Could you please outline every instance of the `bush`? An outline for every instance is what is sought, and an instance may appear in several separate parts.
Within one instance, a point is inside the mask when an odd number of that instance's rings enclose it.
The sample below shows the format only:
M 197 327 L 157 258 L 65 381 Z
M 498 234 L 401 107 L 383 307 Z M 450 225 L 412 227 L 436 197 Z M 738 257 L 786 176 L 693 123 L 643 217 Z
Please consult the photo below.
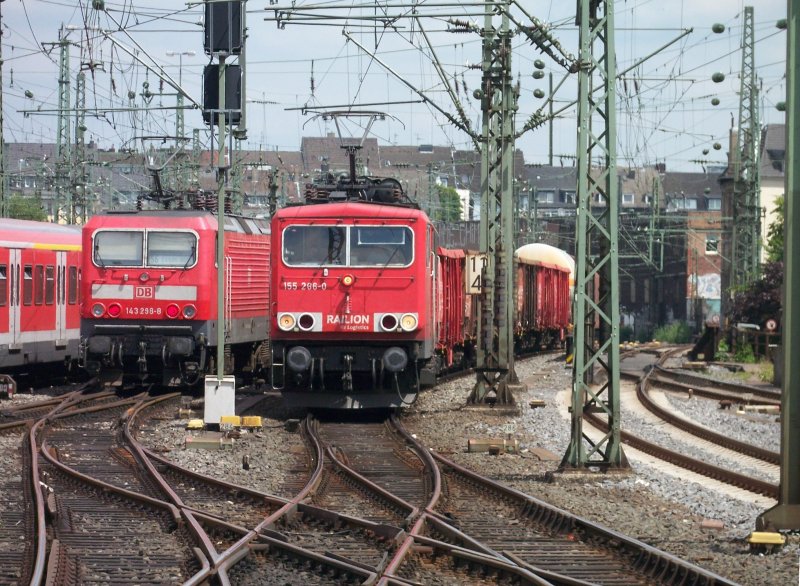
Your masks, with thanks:
M 654 339 L 662 342 L 680 344 L 690 342 L 692 337 L 692 330 L 690 326 L 683 322 L 673 322 L 673 323 L 662 326 L 656 329 L 653 335 Z
M 734 355 L 734 359 L 736 362 L 747 363 L 755 363 L 756 359 L 751 344 L 745 343 L 736 348 L 736 351 Z
M 633 341 L 634 337 L 634 329 L 629 326 L 621 326 L 619 334 L 619 342 L 628 342 Z

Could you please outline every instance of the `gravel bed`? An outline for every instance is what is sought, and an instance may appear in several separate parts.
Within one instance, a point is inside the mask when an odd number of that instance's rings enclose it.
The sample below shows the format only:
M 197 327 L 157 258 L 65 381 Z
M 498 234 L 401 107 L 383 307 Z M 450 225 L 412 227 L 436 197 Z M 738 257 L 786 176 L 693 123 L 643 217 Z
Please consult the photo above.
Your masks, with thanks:
M 633 461 L 631 474 L 618 476 L 611 474 L 585 475 L 556 475 L 555 482 L 547 482 L 548 473 L 557 469 L 569 443 L 570 435 L 569 420 L 560 412 L 555 400 L 556 393 L 571 388 L 571 370 L 564 367 L 562 358 L 538 357 L 516 364 L 519 379 L 528 384 L 528 390 L 515 397 L 523 409 L 519 417 L 494 416 L 463 409 L 473 380 L 452 382 L 437 388 L 436 392 L 423 394 L 404 419 L 404 425 L 426 444 L 445 453 L 456 462 L 504 481 L 515 488 L 662 549 L 743 585 L 791 584 L 797 581 L 798 537 L 790 534 L 788 545 L 777 553 L 767 556 L 750 554 L 745 538 L 754 530 L 756 517 L 764 511 L 763 507 L 731 498 L 696 483 L 683 481 L 642 463 Z M 503 437 L 504 425 L 513 422 L 516 426 L 514 437 L 520 441 L 521 454 L 493 456 L 484 453 L 466 453 L 467 439 L 474 438 Z M 725 527 L 719 531 L 699 529 L 704 519 L 723 521 Z M 541 460 L 530 451 L 534 448 L 542 448 L 552 453 L 552 460 Z M 527 404 L 534 398 L 546 400 L 545 407 L 530 409 Z M 636 421 L 623 413 L 623 428 L 636 427 Z
M 423 393 L 415 404 L 403 413 L 402 423 L 425 444 L 469 468 L 493 476 L 522 491 L 659 548 L 744 585 L 791 584 L 797 581 L 798 536 L 790 535 L 788 545 L 771 556 L 751 554 L 745 539 L 755 526 L 756 517 L 765 510 L 761 506 L 737 500 L 693 482 L 687 482 L 634 460 L 630 474 L 555 474 L 570 438 L 569 421 L 555 402 L 556 393 L 570 389 L 572 371 L 564 366 L 563 357 L 540 356 L 516 364 L 519 377 L 529 388 L 515 398 L 522 407 L 520 416 L 503 416 L 464 408 L 474 381 L 472 377 L 440 385 L 436 390 Z M 243 434 L 231 449 L 215 451 L 185 449 L 185 421 L 171 420 L 161 422 L 156 432 L 140 439 L 173 460 L 189 467 L 279 496 L 292 496 L 284 484 L 285 471 L 297 468 L 302 442 L 298 433 L 284 429 L 285 418 L 297 415 L 284 412 L 279 401 L 268 399 L 250 413 L 263 415 L 266 427 L 257 433 Z M 508 423 L 514 425 L 513 437 L 520 441 L 521 453 L 495 456 L 466 452 L 469 438 L 501 438 Z M 723 530 L 700 530 L 704 519 L 724 522 Z M 531 399 L 543 399 L 546 406 L 534 409 L 527 407 Z M 636 426 L 636 419 L 624 414 L 623 427 Z M 249 454 L 250 470 L 242 469 L 242 455 Z M 755 441 L 746 427 L 741 428 L 746 441 Z
M 659 419 L 655 421 L 643 418 L 623 402 L 621 409 L 622 426 L 624 430 L 637 436 L 686 455 L 700 461 L 704 461 L 720 468 L 731 469 L 751 477 L 775 483 L 778 481 L 777 474 L 772 475 L 763 470 L 747 467 L 733 455 L 729 457 L 711 452 L 704 446 L 677 438 L 670 433 L 670 426 Z M 722 434 L 727 431 L 721 430 Z
M 160 453 L 175 463 L 192 471 L 206 474 L 273 495 L 288 498 L 297 493 L 285 485 L 286 471 L 297 467 L 304 460 L 305 448 L 300 433 L 287 431 L 286 420 L 290 414 L 285 411 L 277 399 L 267 398 L 255 409 L 247 414 L 262 415 L 264 428 L 254 432 L 242 430 L 239 438 L 234 440 L 231 447 L 219 450 L 185 449 L 186 438 L 197 434 L 186 431 L 186 420 L 162 420 L 153 433 L 141 431 L 137 437 L 142 444 Z M 243 464 L 246 455 L 248 462 L 247 470 Z
M 735 408 L 729 409 L 720 409 L 718 401 L 696 396 L 687 399 L 686 394 L 676 394 L 667 392 L 665 395 L 673 409 L 687 417 L 717 432 L 722 433 L 734 439 L 776 452 L 780 451 L 781 432 L 780 431 L 779 416 L 772 414 L 749 413 L 744 416 L 736 414 Z

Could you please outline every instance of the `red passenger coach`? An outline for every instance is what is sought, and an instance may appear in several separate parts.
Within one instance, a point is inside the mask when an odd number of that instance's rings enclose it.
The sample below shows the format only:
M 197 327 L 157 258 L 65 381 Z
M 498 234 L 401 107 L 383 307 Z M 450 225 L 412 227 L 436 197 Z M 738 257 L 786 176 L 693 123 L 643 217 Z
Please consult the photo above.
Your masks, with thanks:
M 168 385 L 194 385 L 205 373 L 214 371 L 217 340 L 217 272 L 216 261 L 217 221 L 215 213 L 205 211 L 167 210 L 163 211 L 109 212 L 93 216 L 83 229 L 84 270 L 81 333 L 84 366 L 91 373 L 103 372 L 116 379 L 126 375 L 142 382 L 153 381 Z M 269 226 L 260 220 L 226 215 L 224 237 L 225 265 L 225 373 L 256 372 L 268 361 Z
M 65 361 L 68 365 L 78 357 L 79 326 L 80 229 L 75 227 L 21 220 L 0 219 L 0 371 L 34 364 Z
M 272 315 L 273 387 L 281 389 L 288 402 L 299 405 L 343 408 L 398 406 L 413 400 L 421 383 L 432 382 L 433 374 L 427 367 L 435 347 L 434 286 L 432 277 L 434 270 L 433 229 L 425 213 L 413 207 L 353 201 L 330 202 L 284 208 L 275 214 L 272 223 Z

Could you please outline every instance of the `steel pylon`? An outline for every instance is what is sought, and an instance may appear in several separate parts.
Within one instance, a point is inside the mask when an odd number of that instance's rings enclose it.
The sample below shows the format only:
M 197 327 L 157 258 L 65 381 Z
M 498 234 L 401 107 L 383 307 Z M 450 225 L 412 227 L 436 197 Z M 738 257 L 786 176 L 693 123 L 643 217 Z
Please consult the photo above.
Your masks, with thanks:
M 614 27 L 613 1 L 579 0 L 577 21 L 580 31 L 578 126 L 578 197 L 576 231 L 576 265 L 574 311 L 574 358 L 571 425 L 571 441 L 561 463 L 562 469 L 595 466 L 607 468 L 627 467 L 628 463 L 622 448 L 620 434 L 619 324 L 618 231 L 619 198 L 616 171 L 616 113 Z M 583 431 L 583 415 L 589 411 L 605 414 L 609 429 L 599 441 L 592 441 Z M 599 168 L 592 169 L 591 160 L 601 160 Z M 597 198 L 598 214 L 593 213 L 593 198 Z M 595 325 L 599 325 L 595 341 Z
M 758 118 L 758 92 L 754 53 L 755 48 L 754 13 L 752 5 L 744 8 L 739 114 L 736 151 L 733 155 L 734 169 L 732 223 L 731 285 L 736 288 L 746 285 L 756 279 L 760 271 L 761 229 L 760 182 L 759 178 L 760 126 Z
M 508 11 L 502 11 L 499 28 L 495 26 L 492 11 L 487 9 L 483 33 L 482 84 L 476 95 L 480 100 L 483 114 L 482 137 L 480 248 L 487 256 L 481 279 L 480 309 L 479 313 L 476 382 L 468 402 L 480 404 L 491 398 L 501 405 L 514 405 L 513 390 L 519 383 L 514 367 L 514 306 L 512 302 L 514 286 L 513 256 L 514 250 L 513 185 L 514 118 L 518 97 L 512 83 L 511 62 L 512 47 Z

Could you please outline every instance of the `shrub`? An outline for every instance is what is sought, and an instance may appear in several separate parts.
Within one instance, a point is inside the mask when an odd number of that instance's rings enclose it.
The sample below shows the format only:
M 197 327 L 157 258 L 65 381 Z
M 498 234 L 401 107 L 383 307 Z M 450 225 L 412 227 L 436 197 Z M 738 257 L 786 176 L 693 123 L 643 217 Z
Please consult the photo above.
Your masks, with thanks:
M 654 339 L 667 343 L 677 343 L 675 344 L 687 343 L 691 340 L 692 334 L 692 330 L 690 326 L 683 322 L 673 322 L 673 323 L 662 326 L 656 329 L 653 335 Z
M 628 342 L 634 340 L 634 331 L 632 327 L 628 326 L 621 326 L 619 334 L 619 338 L 620 342 Z
M 734 355 L 734 359 L 736 362 L 747 363 L 755 363 L 756 359 L 751 344 L 745 343 L 738 346 Z

